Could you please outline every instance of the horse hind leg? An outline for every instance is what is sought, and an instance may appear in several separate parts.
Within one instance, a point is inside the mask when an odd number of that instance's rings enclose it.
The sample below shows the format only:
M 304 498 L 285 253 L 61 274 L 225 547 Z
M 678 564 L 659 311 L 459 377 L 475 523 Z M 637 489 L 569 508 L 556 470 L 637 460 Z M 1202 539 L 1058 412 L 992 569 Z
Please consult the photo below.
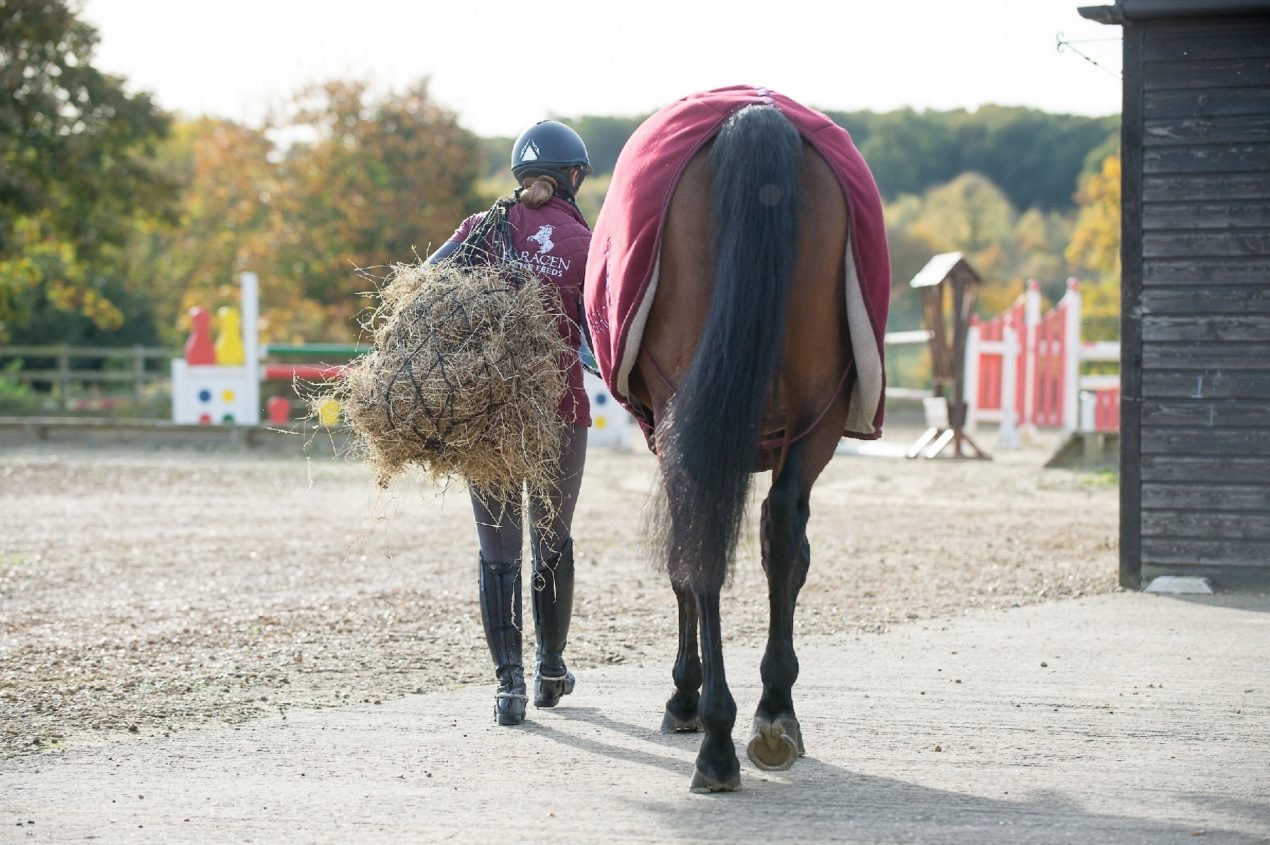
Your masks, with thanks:
M 805 532 L 809 514 L 810 485 L 800 481 L 800 444 L 794 444 L 762 507 L 761 540 L 762 558 L 769 585 L 769 634 L 761 668 L 763 691 L 752 726 L 746 754 L 758 769 L 773 771 L 786 770 L 805 752 L 800 725 L 794 712 L 792 688 L 798 676 L 799 666 L 793 645 L 793 619 L 798 593 L 805 582 L 810 563 L 810 551 Z
M 711 792 L 734 791 L 740 788 L 739 765 L 731 735 L 736 715 L 736 704 L 727 686 L 723 660 L 719 589 L 694 590 L 699 622 L 703 674 L 701 696 L 698 708 L 699 718 L 704 731 L 690 788 L 694 792 Z
M 679 638 L 677 655 L 672 673 L 675 691 L 667 702 L 661 727 L 662 733 L 696 732 L 701 730 L 701 723 L 698 712 L 702 679 L 702 667 L 698 649 L 698 621 L 695 600 L 690 590 L 676 585 L 675 592 L 678 604 Z

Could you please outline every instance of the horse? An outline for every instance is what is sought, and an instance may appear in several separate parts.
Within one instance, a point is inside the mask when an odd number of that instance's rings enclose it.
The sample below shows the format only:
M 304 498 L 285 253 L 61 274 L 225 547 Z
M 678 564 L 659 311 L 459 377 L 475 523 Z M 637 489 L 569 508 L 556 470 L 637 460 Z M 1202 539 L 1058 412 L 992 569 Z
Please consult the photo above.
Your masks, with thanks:
M 664 215 L 655 289 L 627 386 L 629 405 L 647 414 L 650 445 L 657 457 L 660 484 L 651 509 L 651 537 L 678 600 L 678 649 L 672 672 L 674 690 L 664 708 L 663 732 L 702 731 L 691 784 L 693 792 L 726 792 L 740 788 L 739 761 L 731 737 L 737 710 L 725 676 L 719 600 L 743 523 L 754 473 L 771 470 L 773 480 L 761 507 L 760 549 L 769 595 L 769 629 L 761 667 L 762 689 L 747 746 L 748 759 L 761 770 L 787 770 L 806 750 L 791 691 L 800 672 L 792 638 L 795 607 L 811 566 L 807 531 L 812 487 L 834 454 L 847 422 L 855 376 L 845 279 L 851 220 L 843 186 L 830 165 L 774 104 L 754 103 L 735 111 L 684 166 Z

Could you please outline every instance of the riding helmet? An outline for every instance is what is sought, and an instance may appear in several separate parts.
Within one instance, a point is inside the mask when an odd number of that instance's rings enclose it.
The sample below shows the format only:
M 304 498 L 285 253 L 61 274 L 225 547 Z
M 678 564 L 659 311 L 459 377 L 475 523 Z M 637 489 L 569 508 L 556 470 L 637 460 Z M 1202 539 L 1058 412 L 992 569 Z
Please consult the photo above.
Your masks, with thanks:
M 582 170 L 578 183 L 591 171 L 588 154 L 582 138 L 568 126 L 553 120 L 542 120 L 523 132 L 514 143 L 511 155 L 511 172 L 519 180 L 532 175 L 544 174 L 551 176 L 565 189 L 577 187 L 569 185 L 567 176 L 561 178 L 572 166 L 580 166 Z

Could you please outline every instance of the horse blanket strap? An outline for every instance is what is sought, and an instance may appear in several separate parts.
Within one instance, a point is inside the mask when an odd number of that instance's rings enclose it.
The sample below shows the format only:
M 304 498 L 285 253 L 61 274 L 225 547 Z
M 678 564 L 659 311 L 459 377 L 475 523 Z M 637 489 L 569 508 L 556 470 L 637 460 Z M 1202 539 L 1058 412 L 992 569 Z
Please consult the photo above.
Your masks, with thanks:
M 820 153 L 837 175 L 847 202 L 851 226 L 845 265 L 846 315 L 857 377 L 851 387 L 850 411 L 843 434 L 860 439 L 875 439 L 881 436 L 885 399 L 884 340 L 890 293 L 890 270 L 880 195 L 872 175 L 847 132 L 822 114 L 768 89 L 737 86 L 690 95 L 658 111 L 640 126 L 624 146 L 591 239 L 585 289 L 585 313 L 599 370 L 613 397 L 638 418 L 646 417 L 629 400 L 629 376 L 639 356 L 641 340 L 656 289 L 662 233 L 667 209 L 681 175 L 693 155 L 710 141 L 733 112 L 752 103 L 776 106 L 795 126 L 804 140 Z
M 787 447 L 801 440 L 813 431 L 820 423 L 840 396 L 848 380 L 854 369 L 854 362 L 849 361 L 831 397 L 814 420 L 801 431 L 792 436 L 760 440 L 759 448 L 765 450 L 772 450 Z
M 849 360 L 830 398 L 812 422 L 795 435 L 772 439 L 759 440 L 759 449 L 772 450 L 792 445 L 811 433 L 819 424 L 840 396 L 854 368 L 854 362 Z M 639 353 L 652 367 L 666 387 L 673 393 L 677 388 L 652 355 L 645 348 Z M 645 433 L 651 448 L 653 432 L 651 419 L 636 418 L 645 429 Z

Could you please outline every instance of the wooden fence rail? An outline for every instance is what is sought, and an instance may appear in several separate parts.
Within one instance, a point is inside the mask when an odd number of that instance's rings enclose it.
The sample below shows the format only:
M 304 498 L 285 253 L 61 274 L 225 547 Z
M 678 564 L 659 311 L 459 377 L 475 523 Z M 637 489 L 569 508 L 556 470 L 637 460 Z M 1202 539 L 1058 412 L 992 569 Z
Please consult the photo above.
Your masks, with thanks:
M 167 385 L 171 379 L 170 361 L 182 355 L 183 350 L 139 345 L 123 347 L 97 347 L 54 344 L 0 346 L 0 378 L 8 378 L 38 389 L 41 394 L 55 399 L 63 411 L 69 410 L 93 388 L 109 388 L 113 397 L 128 392 L 139 405 L 145 402 L 147 388 L 157 385 Z M 326 344 L 266 344 L 262 350 L 267 360 L 319 359 L 328 364 L 347 361 L 366 351 L 364 346 L 330 343 Z M 931 335 L 928 330 L 889 333 L 885 338 L 889 347 L 924 345 Z M 931 390 L 890 386 L 887 394 L 896 399 L 919 399 L 930 395 Z M 10 372 L 8 368 L 16 361 L 21 363 Z M 0 416 L 4 416 L 6 409 L 0 406 Z
M 169 377 L 168 362 L 180 352 L 172 349 L 137 345 L 125 347 L 92 347 L 57 344 L 0 346 L 0 371 L 5 371 L 14 360 L 22 363 L 9 377 L 29 385 L 46 385 L 65 411 L 75 399 L 78 387 L 130 384 L 133 397 L 140 403 L 144 400 L 146 386 L 153 382 L 165 382 Z M 33 362 L 51 361 L 51 365 L 28 366 Z

